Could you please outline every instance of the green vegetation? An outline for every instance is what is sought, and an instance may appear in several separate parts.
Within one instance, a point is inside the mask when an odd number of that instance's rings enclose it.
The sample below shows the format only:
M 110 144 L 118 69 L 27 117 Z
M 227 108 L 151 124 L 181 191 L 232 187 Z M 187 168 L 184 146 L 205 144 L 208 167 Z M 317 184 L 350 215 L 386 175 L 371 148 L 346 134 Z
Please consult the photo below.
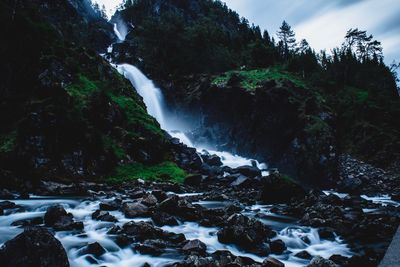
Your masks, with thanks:
M 126 155 L 126 153 L 123 147 L 119 144 L 118 144 L 116 140 L 108 136 L 105 136 L 105 134 L 102 138 L 105 149 L 113 151 L 114 155 L 120 160 L 124 158 Z
M 66 89 L 69 95 L 74 98 L 77 104 L 81 109 L 86 106 L 89 100 L 90 96 L 94 93 L 99 91 L 99 83 L 101 82 L 95 82 L 91 80 L 84 75 L 79 73 L 78 82 L 72 84 L 67 86 Z
M 226 85 L 233 75 L 237 75 L 242 79 L 241 84 L 242 87 L 248 90 L 253 90 L 263 82 L 271 80 L 288 80 L 292 82 L 297 86 L 307 88 L 305 81 L 295 75 L 295 74 L 287 72 L 281 67 L 276 66 L 276 67 L 267 68 L 263 69 L 243 70 L 238 70 L 230 71 L 226 72 L 221 75 L 214 78 L 212 82 L 213 85 Z
M 13 131 L 7 135 L 0 137 L 0 153 L 7 153 L 13 151 L 16 144 L 16 140 L 17 132 L 15 131 Z
M 178 167 L 175 163 L 167 161 L 157 165 L 148 166 L 140 163 L 136 163 L 121 165 L 116 168 L 116 173 L 112 176 L 107 178 L 108 183 L 119 183 L 127 181 L 136 180 L 134 179 L 153 180 L 170 181 L 178 183 L 182 183 L 187 174 L 184 170 Z
M 119 105 L 124 111 L 127 116 L 128 121 L 130 124 L 138 126 L 138 125 L 143 127 L 149 131 L 160 136 L 163 136 L 162 131 L 159 125 L 156 120 L 147 113 L 143 105 L 140 105 L 139 99 L 135 99 L 132 97 L 121 95 L 117 95 L 110 92 L 109 95 L 113 101 Z

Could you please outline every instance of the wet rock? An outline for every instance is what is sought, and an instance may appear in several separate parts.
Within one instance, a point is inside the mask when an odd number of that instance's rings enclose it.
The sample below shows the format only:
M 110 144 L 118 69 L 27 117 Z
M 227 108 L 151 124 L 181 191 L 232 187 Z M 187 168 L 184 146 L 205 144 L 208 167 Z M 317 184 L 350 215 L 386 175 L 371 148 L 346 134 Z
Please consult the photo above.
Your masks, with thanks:
M 56 231 L 73 230 L 82 230 L 84 226 L 82 222 L 75 222 L 71 213 L 67 213 L 64 208 L 60 205 L 56 205 L 56 206 L 49 207 L 46 212 L 44 218 L 45 225 L 48 226 L 53 227 Z
M 158 199 L 152 194 L 148 194 L 144 196 L 141 202 L 143 204 L 149 207 L 154 206 L 158 203 Z
M 295 256 L 296 257 L 303 259 L 307 259 L 307 260 L 312 258 L 312 254 L 311 256 L 307 251 L 303 250 L 303 251 L 296 253 Z
M 318 231 L 320 238 L 329 240 L 333 241 L 335 238 L 335 234 L 333 230 L 334 229 L 323 227 L 325 228 L 322 228 L 318 229 Z
M 163 212 L 157 212 L 153 213 L 152 217 L 151 217 L 154 223 L 158 226 L 170 225 L 171 226 L 178 225 L 178 222 L 175 217 L 172 216 L 167 213 Z
M 155 256 L 162 255 L 160 254 L 164 253 L 166 247 L 165 242 L 164 242 L 161 240 L 147 240 L 143 242 L 145 243 L 137 244 L 134 248 L 142 254 L 147 254 Z
M 122 207 L 122 210 L 126 217 L 131 218 L 146 216 L 150 213 L 149 212 L 148 207 L 138 202 L 125 202 Z
M 333 261 L 325 259 L 319 256 L 315 256 L 317 257 L 314 257 L 310 263 L 310 264 L 307 265 L 307 267 L 338 267 Z
M 120 235 L 119 234 L 116 238 L 116 244 L 122 248 L 126 247 L 133 243 L 133 238 L 128 236 L 124 234 Z
M 329 259 L 330 260 L 337 264 L 337 265 L 342 266 L 348 266 L 349 264 L 349 258 L 344 256 L 335 254 L 336 255 L 332 255 Z
M 193 186 L 200 186 L 202 182 L 203 179 L 202 176 L 203 175 L 197 174 L 193 175 L 191 175 L 186 177 L 184 181 L 185 186 L 186 185 Z
M 161 202 L 168 198 L 168 196 L 164 191 L 160 190 L 153 190 L 151 193 L 157 198 L 158 202 Z
M 205 162 L 210 166 L 222 166 L 223 164 L 220 157 L 216 155 L 211 155 L 207 156 L 202 156 Z
M 230 186 L 233 187 L 243 188 L 250 187 L 254 184 L 253 183 L 255 180 L 243 175 L 239 175 L 234 181 L 230 183 Z
M 285 265 L 283 263 L 276 259 L 272 257 L 269 257 L 265 259 L 262 264 L 262 267 L 284 267 Z
M 264 256 L 269 254 L 269 250 L 268 246 L 264 243 L 270 238 L 276 235 L 271 229 L 259 221 L 252 219 L 240 214 L 234 214 L 228 218 L 225 225 L 222 229 L 217 232 L 218 240 L 222 243 L 230 243 L 235 244 L 241 248 L 249 252 Z
M 119 209 L 120 205 L 120 203 L 118 201 L 114 200 L 113 201 L 105 202 L 100 203 L 99 206 L 100 210 L 110 211 L 114 211 Z
M 108 212 L 100 210 L 96 210 L 93 214 L 92 212 L 92 219 L 101 221 L 112 222 L 117 222 L 118 220 L 112 215 Z
M 14 202 L 8 201 L 3 201 L 1 202 L 0 203 L 0 208 L 4 210 L 5 209 L 11 209 L 17 206 L 16 205 Z
M 230 251 L 225 250 L 221 251 L 217 251 L 207 256 L 191 255 L 187 257 L 183 262 L 176 263 L 171 266 L 178 267 L 214 267 L 229 266 L 236 267 L 243 266 L 254 267 L 258 267 L 262 265 L 256 262 L 250 258 L 245 257 L 241 257 L 233 255 Z
M 188 241 L 183 247 L 182 250 L 185 253 L 190 254 L 205 255 L 205 254 L 207 247 L 204 243 L 197 239 L 193 240 Z
M 270 243 L 270 247 L 271 253 L 280 255 L 281 254 L 286 250 L 286 246 L 284 242 L 282 240 L 278 239 L 271 242 Z
M 82 254 L 91 254 L 98 258 L 105 253 L 106 253 L 106 251 L 98 242 L 94 242 L 87 245 L 83 250 Z
M 4 212 L 2 208 L 0 208 L 0 216 L 4 215 Z
M 7 267 L 10 266 L 25 266 L 48 267 L 69 267 L 69 262 L 66 253 L 61 243 L 46 229 L 37 227 L 27 227 L 25 231 L 17 236 L 13 239 L 6 242 L 0 249 L 0 258 L 1 266 Z
M 9 190 L 5 189 L 0 189 L 0 199 L 7 200 L 11 200 L 15 199 L 14 193 L 13 195 Z
M 129 222 L 124 224 L 121 231 L 122 233 L 128 235 L 126 236 L 131 236 L 140 241 L 152 239 L 161 239 L 172 243 L 177 244 L 185 240 L 185 236 L 182 234 L 177 234 L 166 232 L 159 228 L 154 227 L 151 223 L 143 222 L 139 222 L 137 223 L 133 222 Z
M 141 190 L 136 190 L 138 191 L 135 191 L 129 194 L 129 197 L 133 199 L 136 199 L 141 198 L 145 195 L 145 191 Z
M 163 201 L 158 205 L 158 210 L 173 214 L 176 212 L 178 205 L 179 197 L 175 195 L 169 197 Z
M 234 173 L 239 173 L 245 176 L 252 178 L 259 176 L 261 176 L 261 170 L 256 167 L 252 166 L 241 166 L 234 169 L 233 170 Z
M 31 226 L 43 224 L 43 218 L 41 217 L 34 217 L 36 218 L 24 219 L 15 221 L 10 225 L 15 226 Z

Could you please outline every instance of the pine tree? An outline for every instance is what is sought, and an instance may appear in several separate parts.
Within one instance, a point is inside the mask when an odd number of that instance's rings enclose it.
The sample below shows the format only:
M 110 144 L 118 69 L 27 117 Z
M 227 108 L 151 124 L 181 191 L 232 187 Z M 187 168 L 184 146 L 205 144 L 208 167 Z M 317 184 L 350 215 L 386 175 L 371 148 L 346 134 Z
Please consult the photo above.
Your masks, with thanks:
M 285 21 L 283 21 L 283 22 L 277 33 L 277 35 L 279 38 L 281 43 L 282 49 L 281 53 L 285 59 L 288 59 L 290 55 L 290 51 L 294 49 L 296 44 L 295 34 L 290 25 Z

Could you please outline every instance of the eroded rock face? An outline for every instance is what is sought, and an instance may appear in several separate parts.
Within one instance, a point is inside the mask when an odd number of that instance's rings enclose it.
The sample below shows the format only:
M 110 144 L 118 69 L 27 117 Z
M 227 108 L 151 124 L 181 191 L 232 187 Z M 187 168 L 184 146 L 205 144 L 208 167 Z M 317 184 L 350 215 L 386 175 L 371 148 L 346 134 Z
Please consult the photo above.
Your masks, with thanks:
M 0 258 L 1 266 L 8 267 L 22 267 L 26 266 L 49 267 L 69 267 L 68 259 L 65 250 L 59 241 L 46 229 L 37 227 L 30 227 L 25 229 L 25 231 L 13 239 L 6 242 L 0 250 Z

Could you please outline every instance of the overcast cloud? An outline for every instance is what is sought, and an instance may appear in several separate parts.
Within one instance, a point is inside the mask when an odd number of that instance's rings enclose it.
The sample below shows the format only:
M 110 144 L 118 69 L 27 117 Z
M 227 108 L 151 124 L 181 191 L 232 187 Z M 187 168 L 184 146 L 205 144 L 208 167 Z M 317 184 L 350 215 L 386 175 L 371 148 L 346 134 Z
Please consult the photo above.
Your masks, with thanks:
M 303 38 L 307 39 L 312 47 L 318 51 L 324 49 L 329 50 L 341 44 L 345 34 L 348 29 L 357 27 L 374 35 L 377 40 L 381 41 L 383 45 L 386 62 L 390 63 L 394 60 L 400 61 L 400 0 L 222 0 L 232 9 L 238 12 L 240 16 L 246 17 L 250 22 L 260 26 L 263 29 L 267 29 L 271 34 L 275 34 L 284 19 L 294 28 L 298 40 Z M 105 4 L 108 15 L 112 13 L 122 0 L 94 0 L 102 4 Z

